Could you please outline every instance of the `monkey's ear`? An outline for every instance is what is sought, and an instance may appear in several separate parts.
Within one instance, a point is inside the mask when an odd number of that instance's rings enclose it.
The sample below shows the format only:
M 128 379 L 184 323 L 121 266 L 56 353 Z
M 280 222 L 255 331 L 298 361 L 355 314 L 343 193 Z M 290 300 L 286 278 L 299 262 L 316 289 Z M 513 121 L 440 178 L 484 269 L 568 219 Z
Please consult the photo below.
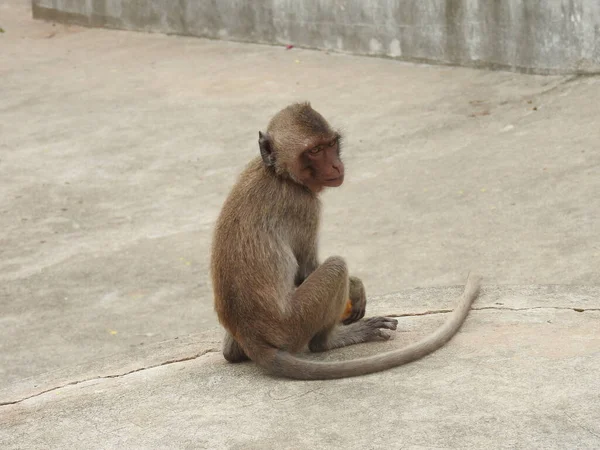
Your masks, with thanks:
M 273 153 L 273 149 L 272 142 L 269 135 L 267 133 L 263 133 L 259 130 L 259 141 L 258 139 L 260 152 L 263 161 L 265 165 L 269 166 L 273 166 L 275 162 L 275 156 Z

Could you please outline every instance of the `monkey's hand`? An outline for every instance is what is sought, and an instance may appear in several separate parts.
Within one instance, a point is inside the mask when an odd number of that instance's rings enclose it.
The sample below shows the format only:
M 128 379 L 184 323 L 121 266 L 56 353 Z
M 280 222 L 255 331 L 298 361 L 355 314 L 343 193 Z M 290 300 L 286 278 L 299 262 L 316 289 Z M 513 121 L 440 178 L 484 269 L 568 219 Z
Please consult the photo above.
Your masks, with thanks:
M 347 325 L 357 321 L 364 317 L 366 310 L 366 292 L 363 283 L 359 278 L 350 275 L 349 280 L 349 303 L 347 304 L 346 309 L 342 318 L 342 324 Z

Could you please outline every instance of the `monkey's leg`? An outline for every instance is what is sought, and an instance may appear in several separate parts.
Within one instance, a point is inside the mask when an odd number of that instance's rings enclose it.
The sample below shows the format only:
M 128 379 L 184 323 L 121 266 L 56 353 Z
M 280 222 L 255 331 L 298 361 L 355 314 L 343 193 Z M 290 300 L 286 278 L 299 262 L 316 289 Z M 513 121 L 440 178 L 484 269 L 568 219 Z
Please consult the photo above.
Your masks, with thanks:
M 373 317 L 342 327 L 337 327 L 326 329 L 315 335 L 308 345 L 311 352 L 319 352 L 356 344 L 373 341 L 382 341 L 390 339 L 392 335 L 388 330 L 396 330 L 398 321 L 394 319 L 383 317 Z
M 308 276 L 301 285 L 296 288 L 289 299 L 289 305 L 290 311 L 282 325 L 284 326 L 285 341 L 277 344 L 280 348 L 284 347 L 293 352 L 301 350 L 315 334 L 326 328 L 333 328 L 339 322 L 348 298 L 349 285 L 347 268 L 344 260 L 339 257 L 330 257 Z
M 288 317 L 287 329 L 294 335 L 288 337 L 289 341 L 287 346 L 290 351 L 299 351 L 307 342 L 311 351 L 320 351 L 352 344 L 376 340 L 389 339 L 390 335 L 380 329 L 394 330 L 397 324 L 396 320 L 381 317 L 377 317 L 355 323 L 341 329 L 336 329 L 348 298 L 349 292 L 349 284 L 347 268 L 343 259 L 338 257 L 331 257 L 315 270 L 296 290 L 292 296 L 291 305 L 293 311 Z
M 349 296 L 341 318 L 342 323 L 346 325 L 358 321 L 364 317 L 366 309 L 366 293 L 363 282 L 357 277 L 353 276 L 349 276 Z M 310 254 L 306 255 L 303 259 L 299 261 L 299 267 L 295 277 L 295 286 L 298 287 L 305 281 L 307 277 L 319 267 L 318 260 L 314 252 L 310 252 Z
M 240 362 L 250 360 L 241 347 L 229 333 L 230 332 L 225 332 L 223 343 L 223 354 L 226 360 L 232 363 Z

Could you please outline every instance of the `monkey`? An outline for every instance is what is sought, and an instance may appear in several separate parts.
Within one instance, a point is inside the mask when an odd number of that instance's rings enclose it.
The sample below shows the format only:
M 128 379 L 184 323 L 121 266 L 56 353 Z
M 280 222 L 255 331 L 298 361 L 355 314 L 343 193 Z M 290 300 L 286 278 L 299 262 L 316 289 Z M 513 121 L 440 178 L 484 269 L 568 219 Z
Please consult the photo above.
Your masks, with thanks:
M 344 165 L 341 159 L 342 136 L 308 102 L 292 104 L 276 113 L 269 122 L 266 131 L 258 133 L 259 155 L 250 161 L 239 176 L 223 205 L 215 226 L 211 251 L 211 274 L 214 296 L 214 307 L 220 323 L 226 329 L 222 353 L 228 362 L 253 361 L 272 375 L 304 380 L 331 379 L 364 375 L 396 367 L 421 358 L 443 346 L 461 327 L 479 291 L 480 277 L 470 272 L 460 302 L 445 323 L 430 335 L 406 347 L 362 358 L 336 362 L 323 362 L 305 359 L 295 355 L 308 347 L 311 352 L 321 352 L 349 345 L 390 339 L 399 321 L 386 317 L 365 318 L 366 292 L 362 280 L 349 274 L 345 260 L 339 256 L 331 256 L 319 263 L 317 245 L 321 208 L 320 195 L 324 189 L 342 186 L 344 179 Z M 350 299 L 350 312 L 344 315 Z

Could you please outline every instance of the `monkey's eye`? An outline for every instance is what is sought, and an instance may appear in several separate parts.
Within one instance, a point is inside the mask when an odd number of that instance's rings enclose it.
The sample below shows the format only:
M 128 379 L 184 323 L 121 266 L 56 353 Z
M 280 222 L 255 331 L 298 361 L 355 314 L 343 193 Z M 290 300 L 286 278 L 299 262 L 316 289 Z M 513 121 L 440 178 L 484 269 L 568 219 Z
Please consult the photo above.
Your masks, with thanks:
M 309 149 L 309 153 L 313 154 L 317 154 L 323 150 L 323 146 L 321 145 L 315 147 L 310 150 Z
M 336 144 L 338 139 L 336 138 L 332 140 L 328 145 L 331 147 L 332 147 Z

